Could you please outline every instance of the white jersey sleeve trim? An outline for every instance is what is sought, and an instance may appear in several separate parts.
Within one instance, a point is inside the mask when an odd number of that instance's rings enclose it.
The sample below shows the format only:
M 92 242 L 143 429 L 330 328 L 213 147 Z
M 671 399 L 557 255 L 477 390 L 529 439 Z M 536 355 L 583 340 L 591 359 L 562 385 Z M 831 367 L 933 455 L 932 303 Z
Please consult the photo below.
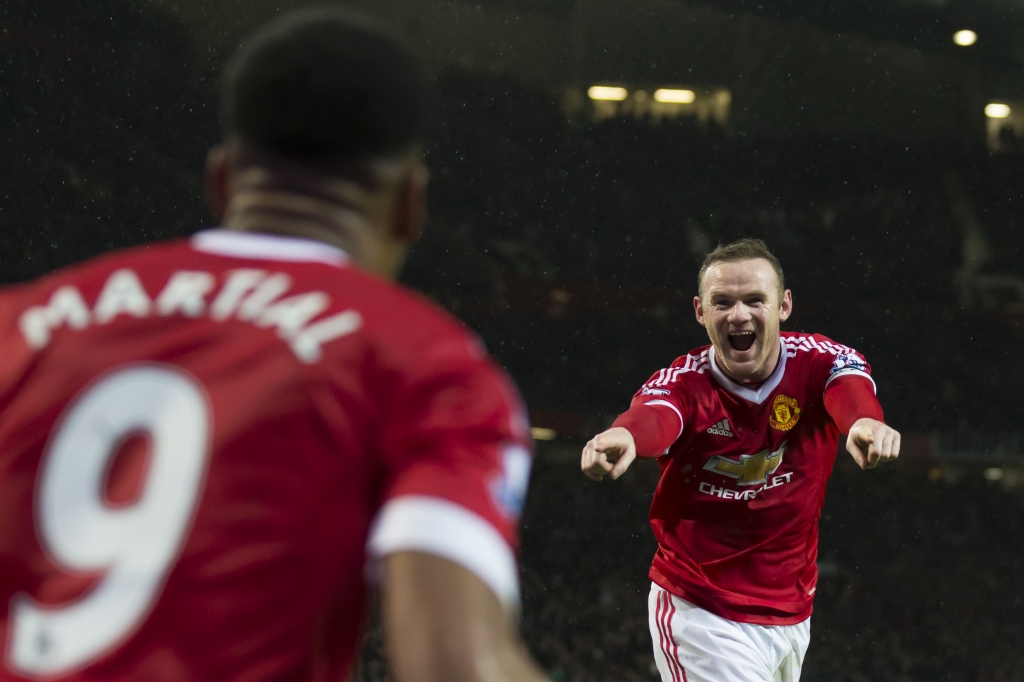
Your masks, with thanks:
M 383 557 L 400 551 L 419 551 L 442 557 L 460 565 L 473 573 L 493 591 L 506 608 L 518 609 L 519 599 L 518 563 L 512 549 L 501 534 L 481 516 L 453 502 L 435 497 L 410 495 L 392 499 L 380 510 L 370 529 L 367 551 L 372 573 L 376 573 L 375 567 Z
M 682 434 L 684 426 L 683 418 L 677 407 L 666 401 L 662 400 L 654 400 L 644 403 L 644 405 L 653 406 L 657 405 L 670 407 L 676 414 L 680 421 L 679 431 L 676 438 L 678 440 L 679 436 Z
M 848 369 L 843 369 L 833 374 L 827 379 L 823 392 L 827 389 L 830 383 L 835 379 L 842 376 L 857 376 L 865 378 L 870 381 L 875 394 L 877 394 L 877 387 L 873 378 L 867 373 L 861 370 L 853 368 L 846 368 Z

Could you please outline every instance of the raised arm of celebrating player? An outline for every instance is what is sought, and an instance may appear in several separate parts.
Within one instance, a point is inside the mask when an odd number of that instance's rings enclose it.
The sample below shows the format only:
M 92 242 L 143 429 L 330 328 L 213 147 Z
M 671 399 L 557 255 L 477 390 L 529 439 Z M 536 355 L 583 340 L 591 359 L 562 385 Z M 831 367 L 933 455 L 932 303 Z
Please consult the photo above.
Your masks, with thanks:
M 658 457 L 669 448 L 681 432 L 680 418 L 675 410 L 666 410 L 662 400 L 635 405 L 617 418 L 612 427 L 591 439 L 584 448 L 581 460 L 581 470 L 592 480 L 602 480 L 607 474 L 614 480 L 621 476 L 637 457 Z M 846 448 L 861 469 L 873 469 L 880 463 L 893 461 L 899 456 L 901 438 L 899 432 L 884 423 L 882 409 L 868 381 L 856 376 L 839 376 L 827 386 L 824 396 L 826 409 L 842 433 L 848 434 Z
M 899 456 L 901 438 L 899 432 L 884 423 L 882 409 L 869 382 L 855 376 L 840 376 L 827 386 L 824 396 L 826 408 L 841 432 L 848 435 L 846 448 L 861 469 L 873 469 L 880 463 L 893 461 Z

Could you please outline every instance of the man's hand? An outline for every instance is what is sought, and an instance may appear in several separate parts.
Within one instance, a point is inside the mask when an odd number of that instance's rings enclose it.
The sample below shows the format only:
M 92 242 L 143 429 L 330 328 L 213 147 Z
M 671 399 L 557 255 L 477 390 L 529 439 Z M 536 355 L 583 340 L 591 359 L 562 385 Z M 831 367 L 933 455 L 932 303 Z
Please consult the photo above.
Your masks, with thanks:
M 847 449 L 861 469 L 873 469 L 881 462 L 893 461 L 898 457 L 900 448 L 900 433 L 880 421 L 868 418 L 861 418 L 854 423 L 850 430 L 847 441 Z
M 599 481 L 609 474 L 613 480 L 619 478 L 627 469 L 636 457 L 636 450 L 633 435 L 624 427 L 615 427 L 597 435 L 587 443 L 582 452 L 581 467 L 584 474 L 593 480 Z M 609 461 L 609 456 L 614 457 L 614 462 Z

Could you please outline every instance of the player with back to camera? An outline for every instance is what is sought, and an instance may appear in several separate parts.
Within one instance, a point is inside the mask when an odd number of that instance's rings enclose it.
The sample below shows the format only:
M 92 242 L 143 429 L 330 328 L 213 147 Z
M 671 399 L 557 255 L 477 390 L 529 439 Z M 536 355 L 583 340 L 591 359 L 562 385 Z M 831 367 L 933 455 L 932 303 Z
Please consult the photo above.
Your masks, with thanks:
M 699 295 L 693 300 L 697 321 L 706 328 L 712 345 L 692 351 L 653 375 L 609 429 L 589 441 L 582 452 L 582 469 L 591 479 L 622 476 L 636 457 L 657 458 L 662 471 L 650 511 L 650 522 L 659 546 L 650 573 L 649 619 L 657 665 L 664 682 L 797 682 L 809 639 L 810 618 L 817 577 L 818 521 L 841 433 L 848 434 L 846 448 L 863 470 L 898 457 L 901 435 L 885 424 L 868 363 L 860 353 L 817 334 L 780 332 L 780 323 L 790 316 L 793 304 L 780 264 L 760 240 L 744 239 L 708 253 L 698 276 Z
M 383 623 L 393 679 L 400 681 L 534 681 L 543 679 L 518 640 L 511 617 L 517 607 L 516 526 L 531 463 L 527 422 L 515 388 L 462 325 L 391 282 L 422 227 L 427 173 L 420 156 L 431 94 L 430 77 L 403 40 L 386 28 L 342 11 L 320 9 L 283 17 L 247 40 L 224 73 L 222 110 L 226 141 L 208 155 L 208 192 L 223 226 L 179 240 L 113 253 L 0 292 L 0 588 L 5 655 L 0 679 L 207 681 L 348 680 L 363 618 L 367 558 L 381 577 Z

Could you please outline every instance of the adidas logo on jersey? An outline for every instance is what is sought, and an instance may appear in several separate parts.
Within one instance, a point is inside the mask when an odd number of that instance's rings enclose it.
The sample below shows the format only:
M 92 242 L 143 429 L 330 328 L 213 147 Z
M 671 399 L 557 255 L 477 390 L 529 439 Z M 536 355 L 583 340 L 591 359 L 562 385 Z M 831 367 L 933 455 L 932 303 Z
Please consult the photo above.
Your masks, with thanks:
M 707 429 L 707 433 L 733 438 L 735 435 L 731 429 L 728 419 L 723 419 Z

